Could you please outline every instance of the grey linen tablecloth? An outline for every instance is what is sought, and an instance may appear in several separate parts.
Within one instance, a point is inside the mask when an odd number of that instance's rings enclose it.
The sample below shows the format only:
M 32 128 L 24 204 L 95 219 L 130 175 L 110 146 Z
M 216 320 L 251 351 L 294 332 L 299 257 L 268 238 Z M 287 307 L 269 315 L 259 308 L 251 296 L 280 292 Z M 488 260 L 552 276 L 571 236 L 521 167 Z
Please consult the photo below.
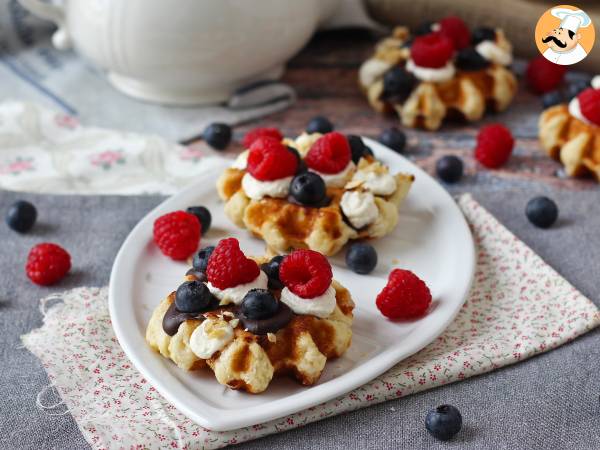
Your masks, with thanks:
M 464 381 L 317 422 L 301 428 L 239 445 L 245 449 L 291 448 L 351 449 L 408 448 L 577 448 L 600 448 L 600 331 L 595 330 L 572 343 L 512 366 Z M 108 283 L 112 262 L 124 238 L 141 217 L 161 201 L 160 197 L 43 196 L 0 192 L 0 211 L 4 214 L 8 205 L 18 198 L 30 199 L 38 206 L 40 221 L 30 233 L 20 236 L 0 223 L 0 409 L 0 449 L 65 449 L 89 448 L 70 415 L 52 415 L 36 407 L 36 396 L 49 382 L 39 361 L 20 344 L 19 336 L 42 324 L 38 300 L 52 292 L 79 286 L 102 286 Z M 548 191 L 546 187 L 521 183 L 509 189 L 490 183 L 474 185 L 468 182 L 459 189 L 472 188 L 477 200 L 591 300 L 600 306 L 600 193 L 596 190 L 584 192 Z M 55 288 L 42 288 L 32 285 L 25 277 L 24 264 L 29 248 L 40 241 L 52 241 L 65 245 L 75 262 L 73 272 Z M 426 433 L 423 423 L 426 410 L 440 403 L 453 403 L 462 411 L 465 425 L 459 436 L 449 443 L 438 443 Z M 535 194 L 549 194 L 559 203 L 562 218 L 551 230 L 538 230 L 528 223 L 523 213 L 525 202 Z

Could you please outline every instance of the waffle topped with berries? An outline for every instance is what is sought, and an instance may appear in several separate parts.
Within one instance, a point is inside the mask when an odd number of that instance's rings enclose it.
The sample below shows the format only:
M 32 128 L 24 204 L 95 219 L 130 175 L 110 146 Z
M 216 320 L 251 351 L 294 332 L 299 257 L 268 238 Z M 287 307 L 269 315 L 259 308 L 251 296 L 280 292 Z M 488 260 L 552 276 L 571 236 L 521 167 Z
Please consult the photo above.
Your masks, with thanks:
M 404 126 L 432 130 L 438 129 L 446 118 L 473 121 L 481 119 L 487 109 L 502 111 L 509 106 L 517 90 L 517 81 L 509 67 L 512 62 L 512 47 L 501 29 L 479 28 L 472 32 L 459 17 L 447 17 L 436 23 L 426 23 L 412 31 L 405 27 L 396 27 L 391 36 L 378 42 L 374 55 L 363 63 L 359 71 L 359 83 L 373 108 L 381 113 L 396 113 Z
M 218 194 L 225 202 L 225 212 L 232 222 L 264 240 L 272 253 L 285 253 L 291 249 L 308 248 L 327 255 L 334 255 L 351 239 L 382 237 L 392 231 L 397 224 L 399 206 L 407 194 L 414 179 L 410 174 L 391 174 L 386 166 L 375 159 L 372 152 L 358 136 L 345 136 L 337 132 L 319 133 L 304 133 L 294 140 L 283 138 L 276 130 L 268 129 L 264 133 L 261 129 L 252 131 L 243 142 L 248 149 L 241 154 L 232 166 L 224 171 L 217 183 Z
M 218 382 L 231 388 L 257 394 L 265 391 L 275 376 L 289 375 L 305 386 L 317 383 L 328 359 L 341 356 L 351 344 L 354 303 L 348 291 L 332 278 L 331 266 L 323 255 L 310 250 L 298 250 L 286 256 L 277 256 L 273 258 L 246 258 L 235 238 L 221 240 L 215 248 L 209 247 L 201 250 L 195 257 L 183 283 L 156 307 L 146 329 L 146 340 L 152 348 L 184 370 L 212 369 Z
M 600 77 L 596 76 L 592 81 L 592 84 L 573 98 L 567 103 L 562 102 L 550 107 L 543 112 L 539 120 L 539 138 L 542 146 L 548 155 L 564 164 L 565 172 L 570 176 L 587 176 L 591 175 L 600 181 Z

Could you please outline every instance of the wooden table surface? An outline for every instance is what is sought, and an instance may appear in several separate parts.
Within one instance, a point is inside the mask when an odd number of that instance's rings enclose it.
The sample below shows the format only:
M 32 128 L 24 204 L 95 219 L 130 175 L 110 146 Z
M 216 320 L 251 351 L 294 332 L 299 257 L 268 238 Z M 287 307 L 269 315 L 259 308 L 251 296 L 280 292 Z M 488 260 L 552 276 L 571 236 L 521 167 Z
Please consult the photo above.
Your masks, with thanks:
M 497 114 L 489 114 L 480 122 L 468 124 L 446 124 L 436 132 L 404 129 L 408 138 L 405 155 L 433 175 L 435 161 L 444 154 L 455 154 L 465 161 L 465 175 L 461 184 L 488 183 L 500 189 L 530 181 L 538 181 L 559 189 L 582 190 L 598 189 L 598 185 L 593 179 L 571 179 L 565 177 L 560 164 L 551 159 L 542 151 L 537 138 L 537 120 L 542 109 L 540 99 L 527 91 L 520 79 L 519 92 L 507 111 Z M 279 128 L 286 136 L 295 136 L 302 132 L 310 118 L 318 114 L 327 116 L 335 125 L 336 130 L 349 134 L 357 134 L 376 138 L 383 129 L 393 126 L 401 126 L 394 116 L 383 116 L 372 110 L 357 84 L 357 72 L 360 65 L 371 53 L 378 36 L 374 33 L 360 30 L 320 32 L 288 65 L 283 81 L 293 86 L 297 91 L 298 99 L 295 105 L 285 111 L 268 116 L 259 121 L 237 126 L 234 130 L 234 142 L 224 153 L 235 153 L 241 149 L 239 142 L 246 131 L 257 126 L 271 126 Z M 511 129 L 516 140 L 514 152 L 508 163 L 499 169 L 489 170 L 478 164 L 473 157 L 473 149 L 478 127 L 490 122 L 502 122 Z M 203 142 L 192 144 L 206 148 Z

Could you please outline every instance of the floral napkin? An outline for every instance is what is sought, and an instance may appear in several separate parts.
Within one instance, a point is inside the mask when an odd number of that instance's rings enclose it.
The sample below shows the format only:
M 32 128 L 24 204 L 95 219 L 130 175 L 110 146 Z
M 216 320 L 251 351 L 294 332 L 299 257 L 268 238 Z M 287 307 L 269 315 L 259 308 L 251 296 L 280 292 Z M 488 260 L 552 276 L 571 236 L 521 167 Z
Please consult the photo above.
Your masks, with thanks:
M 43 300 L 44 326 L 22 337 L 25 346 L 41 360 L 51 381 L 88 442 L 95 448 L 217 448 L 293 428 L 334 415 L 457 381 L 515 363 L 563 344 L 600 325 L 600 313 L 597 308 L 530 249 L 500 224 L 468 194 L 458 201 L 471 227 L 476 243 L 477 265 L 474 282 L 469 297 L 453 323 L 433 343 L 367 384 L 334 400 L 270 422 L 226 432 L 213 432 L 195 424 L 172 406 L 135 370 L 121 349 L 112 329 L 107 306 L 107 288 L 79 288 L 58 296 L 62 301 L 47 307 L 56 296 Z

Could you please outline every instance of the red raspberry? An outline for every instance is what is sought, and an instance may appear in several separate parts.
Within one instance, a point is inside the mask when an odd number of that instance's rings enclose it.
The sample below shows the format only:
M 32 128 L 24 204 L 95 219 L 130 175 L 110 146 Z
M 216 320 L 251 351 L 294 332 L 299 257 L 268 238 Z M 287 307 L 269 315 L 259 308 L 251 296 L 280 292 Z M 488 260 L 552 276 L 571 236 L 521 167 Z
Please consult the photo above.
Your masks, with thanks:
M 270 128 L 262 127 L 264 128 L 258 127 L 260 128 L 255 128 L 247 132 L 244 137 L 242 143 L 243 141 L 244 148 L 248 149 L 252 144 L 255 140 L 261 137 L 270 137 L 279 141 L 283 140 L 283 136 L 280 131 L 276 128 Z
M 526 71 L 526 77 L 529 87 L 537 94 L 545 93 L 556 89 L 562 81 L 567 70 L 567 66 L 556 64 L 549 61 L 544 57 L 540 55 L 529 62 Z
M 423 315 L 431 304 L 432 298 L 430 291 L 426 284 L 412 272 L 408 270 L 394 269 L 390 274 L 386 285 L 376 298 L 376 304 L 381 313 L 390 319 L 412 319 Z
M 224 289 L 242 284 L 248 283 L 256 279 L 260 273 L 260 269 L 255 261 L 246 257 L 240 249 L 238 240 L 234 238 L 227 238 L 220 241 L 209 258 L 206 271 L 208 281 L 214 286 L 220 289 Z
M 460 50 L 469 46 L 471 39 L 471 35 L 469 29 L 463 20 L 456 16 L 450 16 L 443 19 L 438 22 L 441 28 L 440 33 L 450 39 L 453 43 L 455 49 Z
M 432 33 L 415 38 L 411 48 L 411 57 L 415 64 L 420 67 L 439 68 L 445 66 L 454 54 L 454 45 L 450 39 L 440 33 Z
M 581 112 L 585 118 L 596 125 L 600 126 L 600 90 L 589 88 L 579 94 L 578 96 Z
M 351 149 L 346 137 L 338 132 L 330 132 L 319 138 L 311 147 L 304 160 L 308 167 L 325 174 L 333 174 L 341 172 L 349 164 L 351 157 Z
M 280 266 L 280 278 L 284 285 L 292 292 L 300 297 L 310 299 L 321 295 L 328 289 L 331 284 L 333 275 L 331 266 L 325 256 L 318 252 L 311 250 L 296 250 L 284 258 Z
M 514 139 L 510 131 L 504 126 L 500 124 L 490 124 L 480 129 L 477 139 L 477 144 L 475 150 L 475 157 L 480 163 L 489 168 L 497 168 L 506 163 L 511 155 L 514 144 Z
M 51 243 L 42 243 L 35 246 L 31 249 L 27 259 L 26 268 L 26 274 L 33 283 L 40 285 L 46 286 L 54 284 L 63 278 L 71 268 L 71 258 L 67 251 L 55 244 Z
M 153 232 L 154 241 L 164 255 L 168 256 L 174 260 L 186 260 L 198 247 L 201 235 L 201 223 L 195 215 L 182 211 L 176 211 L 164 215 L 156 219 L 154 223 Z
M 278 140 L 268 137 L 260 137 L 251 144 L 248 157 L 247 168 L 248 172 L 255 178 L 262 181 L 269 181 L 283 178 L 294 175 L 297 171 L 298 159 L 296 155 L 290 151 Z

